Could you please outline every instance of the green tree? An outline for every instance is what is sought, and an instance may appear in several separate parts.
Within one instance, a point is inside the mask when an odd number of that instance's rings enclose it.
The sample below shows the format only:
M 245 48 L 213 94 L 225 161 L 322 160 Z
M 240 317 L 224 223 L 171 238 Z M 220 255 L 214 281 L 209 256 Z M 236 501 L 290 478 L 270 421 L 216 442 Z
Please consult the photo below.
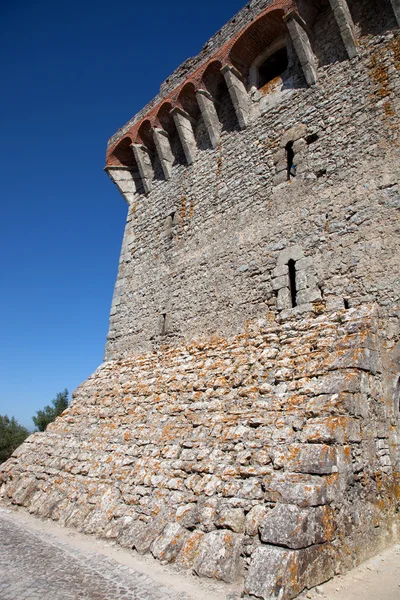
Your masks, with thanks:
M 46 405 L 43 410 L 37 411 L 36 416 L 32 417 L 34 424 L 38 431 L 45 431 L 46 427 L 52 422 L 68 408 L 69 401 L 68 396 L 68 391 L 66 388 L 62 393 L 58 393 L 55 399 L 52 400 L 52 406 Z
M 29 433 L 27 429 L 19 424 L 14 417 L 10 419 L 7 415 L 3 416 L 0 415 L 0 464 L 6 461 L 12 454 L 16 448 L 18 448 L 29 435 Z

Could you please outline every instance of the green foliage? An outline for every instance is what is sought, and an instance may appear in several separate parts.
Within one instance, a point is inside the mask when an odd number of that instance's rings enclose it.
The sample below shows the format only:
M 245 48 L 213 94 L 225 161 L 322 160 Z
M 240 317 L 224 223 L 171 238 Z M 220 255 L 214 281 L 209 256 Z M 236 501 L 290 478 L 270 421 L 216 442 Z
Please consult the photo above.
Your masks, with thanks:
M 18 448 L 29 435 L 29 433 L 27 429 L 19 424 L 13 416 L 11 419 L 7 416 L 0 416 L 0 464 L 6 461 L 12 454 L 16 448 Z
M 34 424 L 38 431 L 45 431 L 47 425 L 54 421 L 56 417 L 62 414 L 68 407 L 69 402 L 68 395 L 68 391 L 66 388 L 63 392 L 57 394 L 56 398 L 52 400 L 52 406 L 46 405 L 43 410 L 37 411 L 36 416 L 32 417 Z

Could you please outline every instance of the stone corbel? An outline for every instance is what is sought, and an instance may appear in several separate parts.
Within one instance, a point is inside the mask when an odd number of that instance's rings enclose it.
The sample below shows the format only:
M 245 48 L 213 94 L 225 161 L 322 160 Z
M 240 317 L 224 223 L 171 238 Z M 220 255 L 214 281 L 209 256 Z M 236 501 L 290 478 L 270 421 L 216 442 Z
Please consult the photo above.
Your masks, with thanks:
M 149 193 L 152 188 L 152 181 L 154 177 L 154 173 L 149 152 L 146 146 L 139 144 L 132 144 L 131 147 L 132 148 L 142 181 L 145 193 Z
M 107 174 L 110 178 L 112 182 L 116 185 L 119 191 L 129 206 L 131 200 L 136 192 L 136 184 L 135 179 L 132 168 L 121 166 L 107 165 L 104 169 Z
M 211 144 L 214 149 L 217 148 L 220 139 L 221 131 L 221 127 L 218 116 L 212 96 L 208 91 L 200 89 L 196 93 L 197 100 L 208 134 Z
M 192 165 L 195 159 L 197 146 L 193 129 L 193 120 L 190 115 L 180 108 L 177 107 L 171 110 L 171 114 L 173 117 L 188 165 Z
M 311 86 L 317 84 L 317 67 L 315 57 L 311 45 L 306 25 L 297 12 L 291 10 L 284 18 L 295 50 L 300 62 L 307 83 Z
M 165 130 L 158 128 L 153 128 L 153 138 L 163 171 L 165 179 L 168 180 L 170 179 L 172 172 L 172 166 L 174 161 L 174 157 L 172 151 L 169 138 L 167 133 Z
M 346 0 L 329 0 L 333 12 L 340 31 L 341 36 L 349 58 L 351 59 L 357 56 L 357 49 L 354 31 L 355 30 L 353 21 Z M 398 2 L 400 7 L 400 0 L 392 0 Z
M 392 7 L 398 24 L 400 27 L 400 0 L 391 0 Z
M 248 94 L 239 72 L 231 65 L 226 65 L 221 70 L 226 82 L 228 89 L 236 114 L 240 129 L 244 129 L 248 126 L 250 113 L 250 106 Z

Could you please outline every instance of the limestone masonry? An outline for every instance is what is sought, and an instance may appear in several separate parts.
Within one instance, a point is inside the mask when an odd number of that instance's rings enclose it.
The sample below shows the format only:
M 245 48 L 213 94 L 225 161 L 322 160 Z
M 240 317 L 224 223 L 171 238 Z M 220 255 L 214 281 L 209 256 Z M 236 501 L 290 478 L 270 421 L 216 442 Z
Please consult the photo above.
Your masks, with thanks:
M 287 600 L 353 566 L 399 538 L 400 484 L 400 439 L 399 248 L 400 0 L 253 0 L 161 86 L 159 95 L 108 142 L 106 170 L 125 198 L 129 209 L 111 312 L 105 362 L 76 392 L 70 408 L 46 432 L 33 434 L 0 469 L 0 494 L 4 501 L 26 506 L 31 512 L 98 535 L 201 576 L 242 583 L 244 599 Z

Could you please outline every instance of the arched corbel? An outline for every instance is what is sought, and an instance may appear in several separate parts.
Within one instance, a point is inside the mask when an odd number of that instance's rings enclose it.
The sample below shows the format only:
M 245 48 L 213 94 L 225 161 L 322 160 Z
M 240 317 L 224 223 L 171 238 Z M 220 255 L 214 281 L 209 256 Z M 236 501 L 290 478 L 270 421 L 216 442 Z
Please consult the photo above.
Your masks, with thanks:
M 284 20 L 286 24 L 296 52 L 300 62 L 307 83 L 311 86 L 317 84 L 317 67 L 315 58 L 307 31 L 307 27 L 304 21 L 296 11 L 291 11 L 284 16 Z
M 398 24 L 400 27 L 400 0 L 391 0 L 392 7 Z
M 221 70 L 226 82 L 228 89 L 236 114 L 240 129 L 244 129 L 248 126 L 250 114 L 250 106 L 249 97 L 245 86 L 242 80 L 242 76 L 236 68 L 230 65 L 225 65 Z
M 146 193 L 150 192 L 152 188 L 152 182 L 154 178 L 154 172 L 149 151 L 147 147 L 141 144 L 132 144 L 131 147 L 136 161 L 138 166 L 139 171 L 142 181 L 143 187 Z
M 208 134 L 211 144 L 214 149 L 218 146 L 221 134 L 221 127 L 218 116 L 213 97 L 211 95 L 207 90 L 201 89 L 196 90 L 196 97 Z
M 195 159 L 197 146 L 193 129 L 193 120 L 188 113 L 179 107 L 174 107 L 171 111 L 185 155 L 188 165 L 192 165 Z
M 356 44 L 354 23 L 346 0 L 329 0 L 333 12 L 340 31 L 341 36 L 349 58 L 351 59 L 357 56 L 357 48 Z M 392 0 L 398 2 L 400 7 L 400 0 Z
M 153 130 L 153 138 L 156 148 L 157 153 L 160 161 L 165 179 L 168 180 L 170 179 L 172 172 L 172 167 L 174 159 L 168 134 L 165 130 L 155 127 Z

